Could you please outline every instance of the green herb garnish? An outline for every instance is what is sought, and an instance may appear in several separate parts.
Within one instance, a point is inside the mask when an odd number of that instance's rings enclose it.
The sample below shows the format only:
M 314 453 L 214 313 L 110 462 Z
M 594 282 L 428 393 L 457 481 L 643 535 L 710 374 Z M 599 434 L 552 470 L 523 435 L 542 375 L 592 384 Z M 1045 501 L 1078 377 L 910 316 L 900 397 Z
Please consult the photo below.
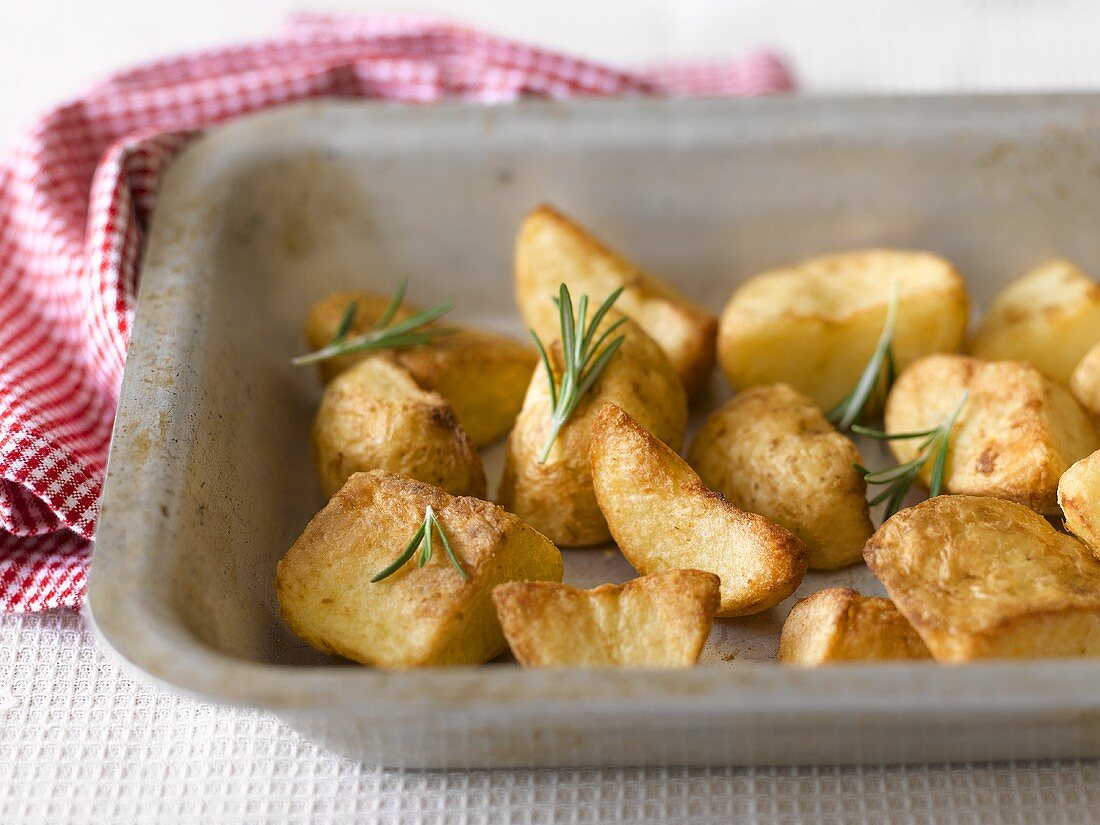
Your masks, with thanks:
M 554 299 L 560 314 L 562 355 L 564 363 L 560 385 L 556 381 L 547 351 L 535 330 L 530 330 L 544 365 L 550 387 L 552 406 L 550 431 L 539 458 L 539 463 L 544 464 L 561 429 L 570 418 L 582 397 L 602 373 L 626 337 L 620 336 L 603 346 L 609 335 L 625 322 L 625 317 L 611 324 L 597 339 L 596 334 L 605 315 L 623 291 L 621 287 L 612 292 L 595 313 L 589 325 L 587 320 L 588 296 L 583 294 L 578 301 L 577 314 L 574 318 L 572 299 L 567 286 L 562 283 L 558 297 Z
M 292 364 L 299 365 L 314 363 L 345 354 L 368 350 L 410 347 L 429 343 L 437 337 L 454 333 L 457 329 L 449 327 L 427 327 L 453 308 L 453 303 L 447 300 L 413 314 L 398 323 L 390 325 L 402 303 L 406 289 L 406 282 L 402 279 L 384 315 L 370 330 L 360 335 L 348 337 L 358 307 L 356 301 L 349 304 L 332 341 L 321 349 L 292 359 Z
M 389 577 L 407 563 L 418 550 L 417 566 L 421 568 L 430 561 L 433 553 L 433 532 L 438 535 L 444 546 L 446 554 L 452 565 L 466 580 L 470 578 L 455 556 L 453 549 L 436 516 L 432 507 L 428 505 L 425 511 L 425 518 L 410 542 L 403 552 L 395 561 L 372 578 L 370 583 L 377 583 Z
M 893 339 L 897 321 L 899 301 L 897 281 L 893 285 L 884 326 L 875 349 L 854 389 L 835 407 L 825 417 L 842 432 L 850 429 L 860 420 L 870 399 L 876 394 L 880 401 L 884 400 L 896 377 L 893 349 Z
M 934 461 L 929 488 L 930 497 L 937 497 L 942 491 L 951 432 L 968 398 L 965 392 L 951 415 L 938 426 L 927 431 L 890 434 L 858 425 L 852 425 L 852 431 L 882 441 L 922 439 L 918 457 L 912 461 L 879 471 L 871 471 L 858 464 L 854 465 L 869 485 L 887 485 L 883 491 L 869 502 L 873 505 L 888 502 L 883 518 L 887 519 L 898 512 L 905 497 L 917 476 L 930 459 Z

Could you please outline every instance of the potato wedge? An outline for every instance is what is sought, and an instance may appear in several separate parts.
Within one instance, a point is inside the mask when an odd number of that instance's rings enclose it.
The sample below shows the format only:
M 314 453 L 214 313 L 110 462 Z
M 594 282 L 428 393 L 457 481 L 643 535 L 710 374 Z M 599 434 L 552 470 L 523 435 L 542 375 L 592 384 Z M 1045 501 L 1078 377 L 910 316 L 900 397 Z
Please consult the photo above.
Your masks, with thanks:
M 370 357 L 388 358 L 407 370 L 421 388 L 437 392 L 449 401 L 459 421 L 479 447 L 503 437 L 513 425 L 538 358 L 532 349 L 506 336 L 474 329 L 460 327 L 456 333 L 438 338 L 430 344 L 407 348 L 350 354 L 319 362 L 322 378 L 326 383 L 350 366 Z M 331 295 L 316 303 L 307 318 L 306 333 L 311 349 L 319 349 L 331 341 L 349 305 L 355 301 L 357 308 L 350 335 L 368 331 L 382 316 L 389 304 L 389 298 L 365 292 L 345 292 Z M 417 310 L 404 304 L 394 317 L 401 321 Z
M 586 591 L 551 582 L 511 582 L 494 587 L 493 598 L 504 634 L 517 661 L 525 667 L 567 666 L 582 667 L 605 666 L 670 668 L 693 666 L 697 661 L 710 630 L 719 601 L 719 578 L 713 574 L 696 570 L 671 570 L 634 579 L 621 585 L 607 584 Z
M 1077 366 L 1071 378 L 1071 389 L 1076 399 L 1093 417 L 1100 427 L 1100 344 L 1096 344 L 1084 357 Z
M 747 389 L 709 416 L 689 449 L 688 460 L 706 486 L 721 493 L 735 507 L 761 515 L 792 532 L 807 546 L 810 569 L 836 569 L 861 560 L 862 547 L 873 531 L 866 498 L 867 486 L 852 464 L 863 462 L 853 442 L 836 431 L 811 399 L 783 383 Z
M 739 286 L 721 314 L 718 344 L 718 360 L 729 382 L 738 389 L 784 381 L 810 397 L 825 412 L 833 408 L 854 388 L 876 345 L 884 325 L 893 283 L 898 283 L 899 311 L 894 341 L 894 355 L 899 369 L 924 355 L 936 352 L 954 352 L 962 345 L 968 318 L 968 297 L 963 280 L 948 260 L 927 252 L 886 249 L 873 249 L 813 258 L 795 266 L 767 271 Z
M 352 474 L 380 468 L 444 488 L 454 495 L 486 496 L 486 478 L 481 459 L 471 439 L 459 424 L 449 404 L 441 395 L 421 389 L 404 369 L 382 358 L 363 361 L 336 377 L 324 390 L 312 430 L 313 455 L 325 496 L 334 495 Z
M 807 548 L 796 536 L 759 515 L 744 512 L 726 501 L 722 495 L 708 489 L 685 461 L 618 406 L 606 402 L 593 422 L 591 449 L 592 475 L 596 498 L 621 552 L 640 574 L 644 575 L 670 569 L 697 569 L 712 572 L 721 579 L 719 616 L 749 615 L 771 607 L 794 592 L 807 570 Z
M 560 284 L 565 283 L 575 297 L 586 293 L 594 306 L 599 306 L 616 287 L 625 288 L 615 307 L 632 319 L 659 344 L 680 376 L 689 395 L 693 397 L 706 387 L 714 367 L 717 320 L 713 315 L 690 301 L 667 283 L 645 272 L 605 246 L 583 228 L 546 204 L 534 209 L 525 219 L 517 237 L 515 267 L 515 288 L 517 303 L 526 323 L 546 341 L 560 336 L 558 313 L 550 299 L 557 295 Z
M 1030 362 L 1049 377 L 1068 387 L 1074 369 L 1089 350 L 1100 341 L 1100 285 L 1069 261 L 1059 259 L 1046 262 L 1013 281 L 997 295 L 983 319 L 970 345 L 972 355 L 989 360 L 1018 360 Z
M 1100 655 L 1100 563 L 1080 540 L 1056 531 L 1044 518 L 1020 504 L 993 498 L 970 496 L 940 496 L 898 513 L 882 525 L 865 547 L 865 560 L 938 661 L 959 662 L 988 658 Z
M 915 362 L 899 376 L 888 397 L 885 414 L 886 431 L 892 433 L 921 431 L 936 427 L 948 418 L 966 392 L 970 394 L 953 429 L 943 489 L 950 493 L 992 496 L 1018 502 L 1046 515 L 1058 514 L 1057 487 L 1059 478 L 1071 464 L 1100 447 L 1100 437 L 1089 418 L 1066 389 L 1042 375 L 1033 365 L 1016 361 L 990 362 L 962 355 L 933 355 Z M 889 444 L 899 463 L 917 458 L 920 439 L 894 440 Z M 927 461 L 921 473 L 920 482 L 928 487 L 933 461 Z
M 561 581 L 563 570 L 561 553 L 544 537 L 497 506 L 475 498 L 454 497 L 437 488 L 395 474 L 375 471 L 353 475 L 312 521 L 277 566 L 276 587 L 281 613 L 291 629 L 311 646 L 370 665 L 388 668 L 480 664 L 502 653 L 506 646 L 491 598 L 492 589 L 502 582 L 518 580 Z M 387 579 L 372 584 L 371 579 L 395 560 L 423 524 L 426 508 L 431 505 L 468 580 L 452 566 L 437 538 L 431 559 L 421 568 L 413 559 Z
M 796 603 L 783 626 L 777 660 L 792 665 L 815 666 L 837 662 L 930 659 L 931 655 L 918 634 L 888 599 L 865 596 L 849 588 L 833 587 L 819 591 Z
M 659 438 L 680 449 L 687 421 L 687 402 L 683 386 L 661 348 L 629 319 L 620 329 L 626 339 L 601 376 L 580 401 L 573 414 L 559 434 L 544 464 L 538 461 L 550 427 L 552 405 L 548 380 L 542 368 L 533 375 L 522 411 L 509 438 L 505 468 L 499 492 L 500 503 L 560 546 L 581 547 L 607 542 L 611 536 L 593 491 L 589 457 L 593 420 L 604 402 L 613 402 L 632 413 Z M 562 366 L 560 343 L 554 343 L 549 353 L 560 383 Z
M 1058 500 L 1064 515 L 1066 528 L 1085 542 L 1100 559 L 1100 450 L 1072 465 L 1061 478 L 1058 487 Z

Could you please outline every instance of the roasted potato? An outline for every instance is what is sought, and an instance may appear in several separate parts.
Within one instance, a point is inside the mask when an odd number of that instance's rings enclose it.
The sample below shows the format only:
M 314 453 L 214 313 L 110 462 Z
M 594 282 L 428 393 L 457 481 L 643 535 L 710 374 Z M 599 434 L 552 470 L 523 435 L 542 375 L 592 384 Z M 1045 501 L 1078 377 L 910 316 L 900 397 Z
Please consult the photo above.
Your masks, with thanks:
M 930 659 L 931 655 L 918 634 L 888 599 L 865 596 L 850 588 L 832 587 L 818 592 L 796 603 L 783 626 L 777 660 L 786 664 L 810 666 L 849 661 Z
M 512 582 L 499 585 L 492 591 L 498 617 L 509 645 L 518 662 L 525 667 L 565 666 L 690 667 L 696 663 L 710 630 L 719 601 L 719 581 L 716 575 L 696 570 L 671 570 L 634 579 L 621 585 L 605 584 L 590 590 L 580 590 L 561 584 L 545 582 Z
M 950 663 L 989 658 L 1100 655 L 1100 563 L 1083 543 L 1054 529 L 1047 520 L 1020 504 L 993 498 L 970 496 L 940 496 L 898 513 L 884 523 L 869 541 L 864 552 L 867 563 L 937 660 Z
M 486 496 L 486 479 L 482 461 L 471 439 L 459 424 L 449 404 L 441 395 L 421 389 L 405 370 L 385 359 L 371 359 L 360 362 L 335 378 L 324 391 L 312 430 L 313 454 L 324 494 L 331 497 L 352 474 L 380 468 L 441 487 L 454 495 Z
M 975 356 L 990 360 L 1018 360 L 1031 362 L 1049 377 L 1068 387 L 1074 369 L 1087 352 L 1100 341 L 1100 286 L 1069 261 L 1053 260 L 1039 266 L 1013 281 L 997 295 L 983 319 L 971 343 L 970 350 Z
M 497 440 L 509 431 L 520 409 L 525 390 L 537 361 L 534 351 L 510 338 L 493 333 L 460 327 L 456 333 L 439 337 L 429 344 L 406 348 L 348 354 L 320 362 L 321 376 L 326 383 L 352 365 L 368 358 L 386 357 L 406 369 L 421 388 L 437 392 L 449 401 L 459 421 L 477 445 L 482 446 Z M 307 318 L 306 335 L 311 349 L 320 349 L 331 342 L 349 305 L 354 302 L 358 305 L 349 335 L 365 333 L 381 318 L 389 304 L 389 298 L 365 292 L 345 292 L 331 295 L 316 303 Z M 395 321 L 403 320 L 417 310 L 404 304 L 395 315 Z
M 1100 450 L 1072 465 L 1061 478 L 1058 487 L 1058 500 L 1064 515 L 1066 528 L 1085 542 L 1100 559 Z
M 814 258 L 792 267 L 767 271 L 751 279 L 737 289 L 723 311 L 719 326 L 718 359 L 727 378 L 736 389 L 784 381 L 807 395 L 823 410 L 829 411 L 854 389 L 883 331 L 894 282 L 899 290 L 899 313 L 892 346 L 899 369 L 929 352 L 955 352 L 963 342 L 968 318 L 968 298 L 964 282 L 949 262 L 931 253 L 888 249 L 874 249 Z
M 499 495 L 501 504 L 561 546 L 588 546 L 609 541 L 610 534 L 593 492 L 589 456 L 593 420 L 604 402 L 614 402 L 638 417 L 659 438 L 680 449 L 687 420 L 687 403 L 683 386 L 661 349 L 635 324 L 628 320 L 620 329 L 625 339 L 601 376 L 583 397 L 556 439 L 545 463 L 540 464 L 538 460 L 550 428 L 552 404 L 548 380 L 542 368 L 533 375 L 521 413 L 508 441 L 508 453 Z M 550 346 L 549 355 L 560 384 L 562 364 L 560 341 Z
M 886 431 L 891 434 L 929 430 L 945 422 L 966 392 L 969 396 L 952 431 L 943 488 L 948 493 L 986 495 L 1018 502 L 1046 515 L 1058 514 L 1057 487 L 1059 478 L 1072 463 L 1100 447 L 1100 438 L 1092 422 L 1066 389 L 1043 376 L 1034 366 L 1023 362 L 990 362 L 962 355 L 932 355 L 915 362 L 899 376 L 888 397 L 885 414 Z M 921 439 L 892 440 L 889 445 L 900 464 L 917 458 Z M 928 487 L 934 461 L 926 461 L 919 480 Z
M 552 302 L 563 282 L 576 297 L 586 293 L 596 307 L 618 287 L 625 288 L 615 306 L 642 327 L 661 347 L 679 374 L 690 396 L 695 396 L 706 387 L 714 366 L 717 319 L 710 313 L 690 301 L 667 283 L 645 272 L 602 244 L 584 229 L 547 205 L 541 205 L 527 216 L 518 234 L 515 264 L 515 289 L 518 306 L 527 324 L 545 340 L 560 336 L 558 312 Z
M 807 548 L 796 536 L 759 515 L 744 512 L 704 486 L 693 470 L 672 450 L 614 403 L 605 403 L 592 424 L 591 459 L 595 496 L 624 557 L 642 574 L 685 568 L 714 572 L 721 580 L 718 616 L 749 615 L 769 608 L 793 593 L 807 570 Z
M 709 416 L 689 449 L 688 460 L 708 488 L 719 491 L 735 507 L 758 514 L 789 530 L 806 544 L 810 568 L 835 569 L 861 560 L 862 547 L 873 530 L 866 498 L 866 483 L 852 464 L 863 462 L 853 442 L 835 431 L 812 400 L 787 385 L 777 384 L 747 389 Z
M 1070 385 L 1074 395 L 1079 402 L 1093 417 L 1100 427 L 1100 344 L 1096 344 L 1085 356 L 1077 366 L 1072 376 Z
M 276 588 L 282 616 L 293 631 L 312 646 L 370 665 L 388 668 L 480 664 L 504 652 L 505 642 L 491 598 L 492 589 L 502 582 L 518 580 L 561 581 L 563 570 L 561 553 L 543 536 L 497 506 L 475 498 L 452 496 L 439 489 L 396 474 L 375 471 L 353 475 L 312 521 L 277 566 Z M 421 568 L 412 559 L 389 577 L 375 583 L 370 580 L 396 560 L 422 525 L 430 505 L 468 579 L 452 566 L 437 534 L 431 559 Z

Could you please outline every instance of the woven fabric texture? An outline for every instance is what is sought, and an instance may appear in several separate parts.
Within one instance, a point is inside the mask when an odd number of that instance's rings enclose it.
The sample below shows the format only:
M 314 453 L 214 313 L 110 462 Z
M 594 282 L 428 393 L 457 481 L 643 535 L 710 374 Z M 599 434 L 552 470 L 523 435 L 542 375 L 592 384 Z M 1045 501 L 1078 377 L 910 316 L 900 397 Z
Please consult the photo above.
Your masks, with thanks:
M 161 825 L 283 825 L 313 823 L 547 823 L 816 823 L 892 823 L 1005 823 L 1087 823 L 1100 814 L 1100 763 L 1075 761 L 957 766 L 778 768 L 509 770 L 460 772 L 387 770 L 356 764 L 314 747 L 268 714 L 208 705 L 172 694 L 121 669 L 116 659 L 98 651 L 78 615 L 70 610 L 0 618 L 0 821 L 6 825 L 49 823 L 157 823 Z
M 418 104 L 450 97 L 483 104 L 507 103 L 527 94 L 552 98 L 623 95 L 752 95 L 788 90 L 792 81 L 780 61 L 764 52 L 721 63 L 674 66 L 647 72 L 626 72 L 497 38 L 451 24 L 406 17 L 302 17 L 277 39 L 162 61 L 119 73 L 78 99 L 45 115 L 0 165 L 0 611 L 32 611 L 81 604 L 112 425 L 133 316 L 143 229 L 153 207 L 161 172 L 196 130 L 260 109 L 306 98 L 328 96 L 378 98 Z

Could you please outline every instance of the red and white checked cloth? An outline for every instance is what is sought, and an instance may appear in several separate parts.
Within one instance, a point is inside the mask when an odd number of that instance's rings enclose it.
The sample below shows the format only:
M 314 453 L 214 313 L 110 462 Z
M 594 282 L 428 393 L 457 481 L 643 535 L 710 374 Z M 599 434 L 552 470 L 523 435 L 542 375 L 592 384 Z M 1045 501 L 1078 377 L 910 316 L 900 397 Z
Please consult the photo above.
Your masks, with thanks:
M 448 23 L 424 18 L 307 16 L 295 18 L 281 37 L 157 62 L 123 72 L 45 115 L 0 163 L 0 611 L 17 612 L 81 605 L 111 430 L 129 338 L 143 230 L 155 202 L 160 174 L 182 146 L 202 128 L 273 105 L 322 96 L 380 98 L 420 104 L 450 97 L 486 104 L 509 102 L 525 94 L 553 98 L 613 95 L 753 96 L 790 90 L 793 80 L 780 60 L 764 52 L 721 63 L 677 65 L 639 72 L 623 71 L 501 39 Z

